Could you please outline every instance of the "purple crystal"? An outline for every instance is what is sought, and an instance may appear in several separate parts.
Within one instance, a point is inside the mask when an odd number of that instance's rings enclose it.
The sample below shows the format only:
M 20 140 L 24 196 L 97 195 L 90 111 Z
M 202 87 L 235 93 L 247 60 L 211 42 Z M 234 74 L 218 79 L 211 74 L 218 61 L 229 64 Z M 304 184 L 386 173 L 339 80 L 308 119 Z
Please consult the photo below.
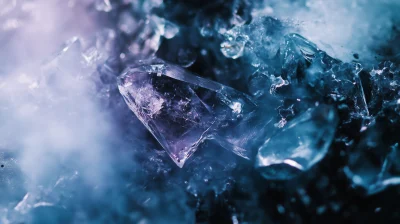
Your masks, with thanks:
M 248 95 L 213 81 L 196 76 L 175 65 L 168 64 L 159 60 L 153 60 L 127 68 L 119 78 L 119 89 L 129 107 L 159 142 L 178 166 L 182 167 L 187 159 L 194 153 L 200 144 L 206 140 L 210 140 L 244 158 L 249 159 L 250 150 L 256 140 L 264 136 L 265 127 L 268 122 L 260 122 L 260 118 L 256 115 L 258 107 Z

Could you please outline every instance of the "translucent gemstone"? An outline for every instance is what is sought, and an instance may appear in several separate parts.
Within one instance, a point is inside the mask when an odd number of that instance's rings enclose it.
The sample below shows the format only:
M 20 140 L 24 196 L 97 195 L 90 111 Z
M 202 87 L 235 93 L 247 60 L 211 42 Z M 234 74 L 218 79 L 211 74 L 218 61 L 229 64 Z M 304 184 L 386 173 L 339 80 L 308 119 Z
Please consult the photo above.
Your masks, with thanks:
M 307 70 L 306 75 L 308 80 L 310 79 L 314 80 L 319 78 L 317 75 L 326 70 L 332 67 L 333 64 L 337 64 L 341 63 L 340 61 L 331 57 L 321 50 L 313 43 L 300 35 L 296 34 L 289 34 L 284 36 L 284 40 L 280 46 L 280 57 L 282 69 L 282 72 L 287 78 L 291 83 L 296 83 L 300 81 L 302 77 L 298 70 L 302 71 Z
M 244 158 L 249 159 L 251 153 L 251 149 L 258 140 L 265 136 L 267 122 L 263 121 L 257 114 L 257 106 L 250 97 L 245 94 L 216 82 L 193 75 L 179 67 L 159 60 L 151 60 L 127 68 L 119 78 L 119 90 L 129 107 L 159 142 L 178 166 L 182 167 L 187 159 L 194 153 L 200 144 L 206 140 L 210 140 Z
M 325 156 L 334 137 L 339 118 L 334 108 L 326 105 L 321 105 L 315 108 L 310 109 L 288 123 L 285 128 L 274 136 L 268 139 L 259 149 L 256 159 L 256 166 L 266 179 L 274 179 L 281 180 L 293 178 L 300 173 L 307 170 L 319 161 Z
M 386 189 L 387 187 L 400 184 L 400 153 L 399 146 L 396 139 L 390 136 L 396 136 L 398 129 L 388 128 L 385 123 L 379 121 L 376 123 L 374 122 L 367 130 L 355 150 L 350 153 L 348 166 L 344 168 L 345 173 L 352 182 L 354 186 L 359 187 L 365 191 L 365 193 L 369 195 L 374 194 Z
M 319 80 L 313 83 L 318 83 L 314 87 L 321 93 L 326 96 L 328 96 L 332 99 L 337 102 L 345 102 L 349 107 L 353 115 L 360 117 L 368 116 L 369 112 L 366 101 L 362 84 L 360 79 L 359 74 L 362 70 L 361 65 L 357 64 L 346 63 L 334 64 L 331 69 L 319 75 Z
M 47 84 L 48 86 L 55 85 L 60 85 L 61 88 L 66 85 L 64 79 L 67 77 L 76 79 L 89 77 L 96 69 L 97 65 L 105 62 L 112 52 L 111 48 L 113 48 L 116 40 L 115 33 L 113 30 L 105 29 L 99 32 L 91 38 L 82 38 L 74 37 L 65 42 L 59 51 L 43 64 L 42 69 L 43 73 L 40 82 L 42 84 Z
M 370 71 L 371 95 L 371 100 L 369 104 L 372 114 L 376 114 L 383 109 L 381 105 L 385 102 L 391 102 L 396 100 L 400 98 L 400 69 L 394 64 L 390 62 L 384 62 Z
M 118 29 L 130 37 L 129 47 L 129 51 L 134 55 L 146 56 L 153 55 L 158 49 L 161 43 L 161 36 L 165 33 L 164 26 L 157 23 L 161 20 L 157 20 L 158 17 L 142 18 L 136 18 L 137 15 L 129 11 L 125 11 L 120 14 L 118 21 Z M 159 30 L 161 26 L 164 30 Z
M 78 37 L 74 37 L 69 40 L 62 46 L 61 50 L 56 53 L 52 58 L 44 63 L 42 67 L 42 71 L 43 73 L 39 82 L 43 85 L 51 86 L 54 85 L 62 87 L 64 81 L 61 79 L 64 77 L 79 77 L 82 73 L 82 68 L 85 68 L 84 58 L 82 55 L 82 43 Z

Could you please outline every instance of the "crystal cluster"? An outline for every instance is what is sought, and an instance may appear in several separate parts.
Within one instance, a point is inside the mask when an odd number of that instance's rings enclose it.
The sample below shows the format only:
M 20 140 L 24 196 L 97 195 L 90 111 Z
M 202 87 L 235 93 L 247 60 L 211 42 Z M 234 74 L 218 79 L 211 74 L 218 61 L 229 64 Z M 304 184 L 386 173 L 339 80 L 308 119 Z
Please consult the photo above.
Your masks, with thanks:
M 400 127 L 400 89 L 398 3 L 394 0 L 368 5 L 362 0 L 349 1 L 341 0 L 330 3 L 318 0 L 291 1 L 239 0 L 195 1 L 171 0 L 0 0 L 0 68 L 0 131 L 0 191 L 4 193 L 0 200 L 0 223 L 163 223 L 167 220 L 173 223 L 319 223 L 335 217 L 334 221 L 352 220 L 360 223 L 373 220 L 399 221 L 400 215 L 396 210 L 400 205 L 395 198 L 400 185 L 400 157 L 398 131 Z M 343 34 L 332 33 L 332 24 L 344 23 L 340 15 L 350 16 L 339 7 L 351 9 L 350 30 L 343 27 Z M 343 39 L 351 34 L 358 37 L 371 27 L 375 28 L 365 40 L 349 40 L 343 45 Z M 334 35 L 326 41 L 339 40 L 331 45 L 320 39 L 321 31 Z M 367 20 L 364 14 L 381 15 L 382 19 Z

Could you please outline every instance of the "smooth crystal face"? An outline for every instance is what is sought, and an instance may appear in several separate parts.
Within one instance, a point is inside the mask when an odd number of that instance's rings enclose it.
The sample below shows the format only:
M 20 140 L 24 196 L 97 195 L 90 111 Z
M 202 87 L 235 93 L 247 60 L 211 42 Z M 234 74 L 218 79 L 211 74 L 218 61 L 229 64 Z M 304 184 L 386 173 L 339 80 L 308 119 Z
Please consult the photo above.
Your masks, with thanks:
M 299 116 L 287 124 L 285 128 L 280 132 L 266 141 L 259 149 L 256 159 L 256 167 L 259 168 L 263 176 L 268 179 L 275 179 L 280 180 L 294 178 L 299 172 L 307 170 L 323 158 L 327 152 L 330 145 L 333 139 L 338 121 L 338 115 L 333 107 L 325 105 L 321 105 L 316 108 L 310 109 Z
M 206 140 L 210 140 L 244 158 L 249 159 L 251 145 L 256 139 L 261 137 L 266 123 L 261 123 L 256 114 L 258 108 L 249 96 L 219 83 L 196 76 L 175 65 L 168 64 L 159 60 L 152 60 L 127 68 L 119 78 L 119 90 L 129 107 L 159 142 L 178 166 L 182 167 L 187 159 L 193 154 L 200 144 Z

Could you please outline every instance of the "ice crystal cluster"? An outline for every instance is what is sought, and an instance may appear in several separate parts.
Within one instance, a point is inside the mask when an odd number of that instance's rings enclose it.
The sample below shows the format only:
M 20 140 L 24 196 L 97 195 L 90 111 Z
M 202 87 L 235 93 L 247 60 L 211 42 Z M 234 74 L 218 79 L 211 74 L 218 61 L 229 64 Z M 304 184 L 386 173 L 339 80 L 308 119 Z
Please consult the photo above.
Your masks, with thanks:
M 396 0 L 340 0 L 334 1 L 312 0 L 90 0 L 0 0 L 0 224 L 33 223 L 259 223 L 384 222 L 400 221 L 400 41 L 400 2 Z

